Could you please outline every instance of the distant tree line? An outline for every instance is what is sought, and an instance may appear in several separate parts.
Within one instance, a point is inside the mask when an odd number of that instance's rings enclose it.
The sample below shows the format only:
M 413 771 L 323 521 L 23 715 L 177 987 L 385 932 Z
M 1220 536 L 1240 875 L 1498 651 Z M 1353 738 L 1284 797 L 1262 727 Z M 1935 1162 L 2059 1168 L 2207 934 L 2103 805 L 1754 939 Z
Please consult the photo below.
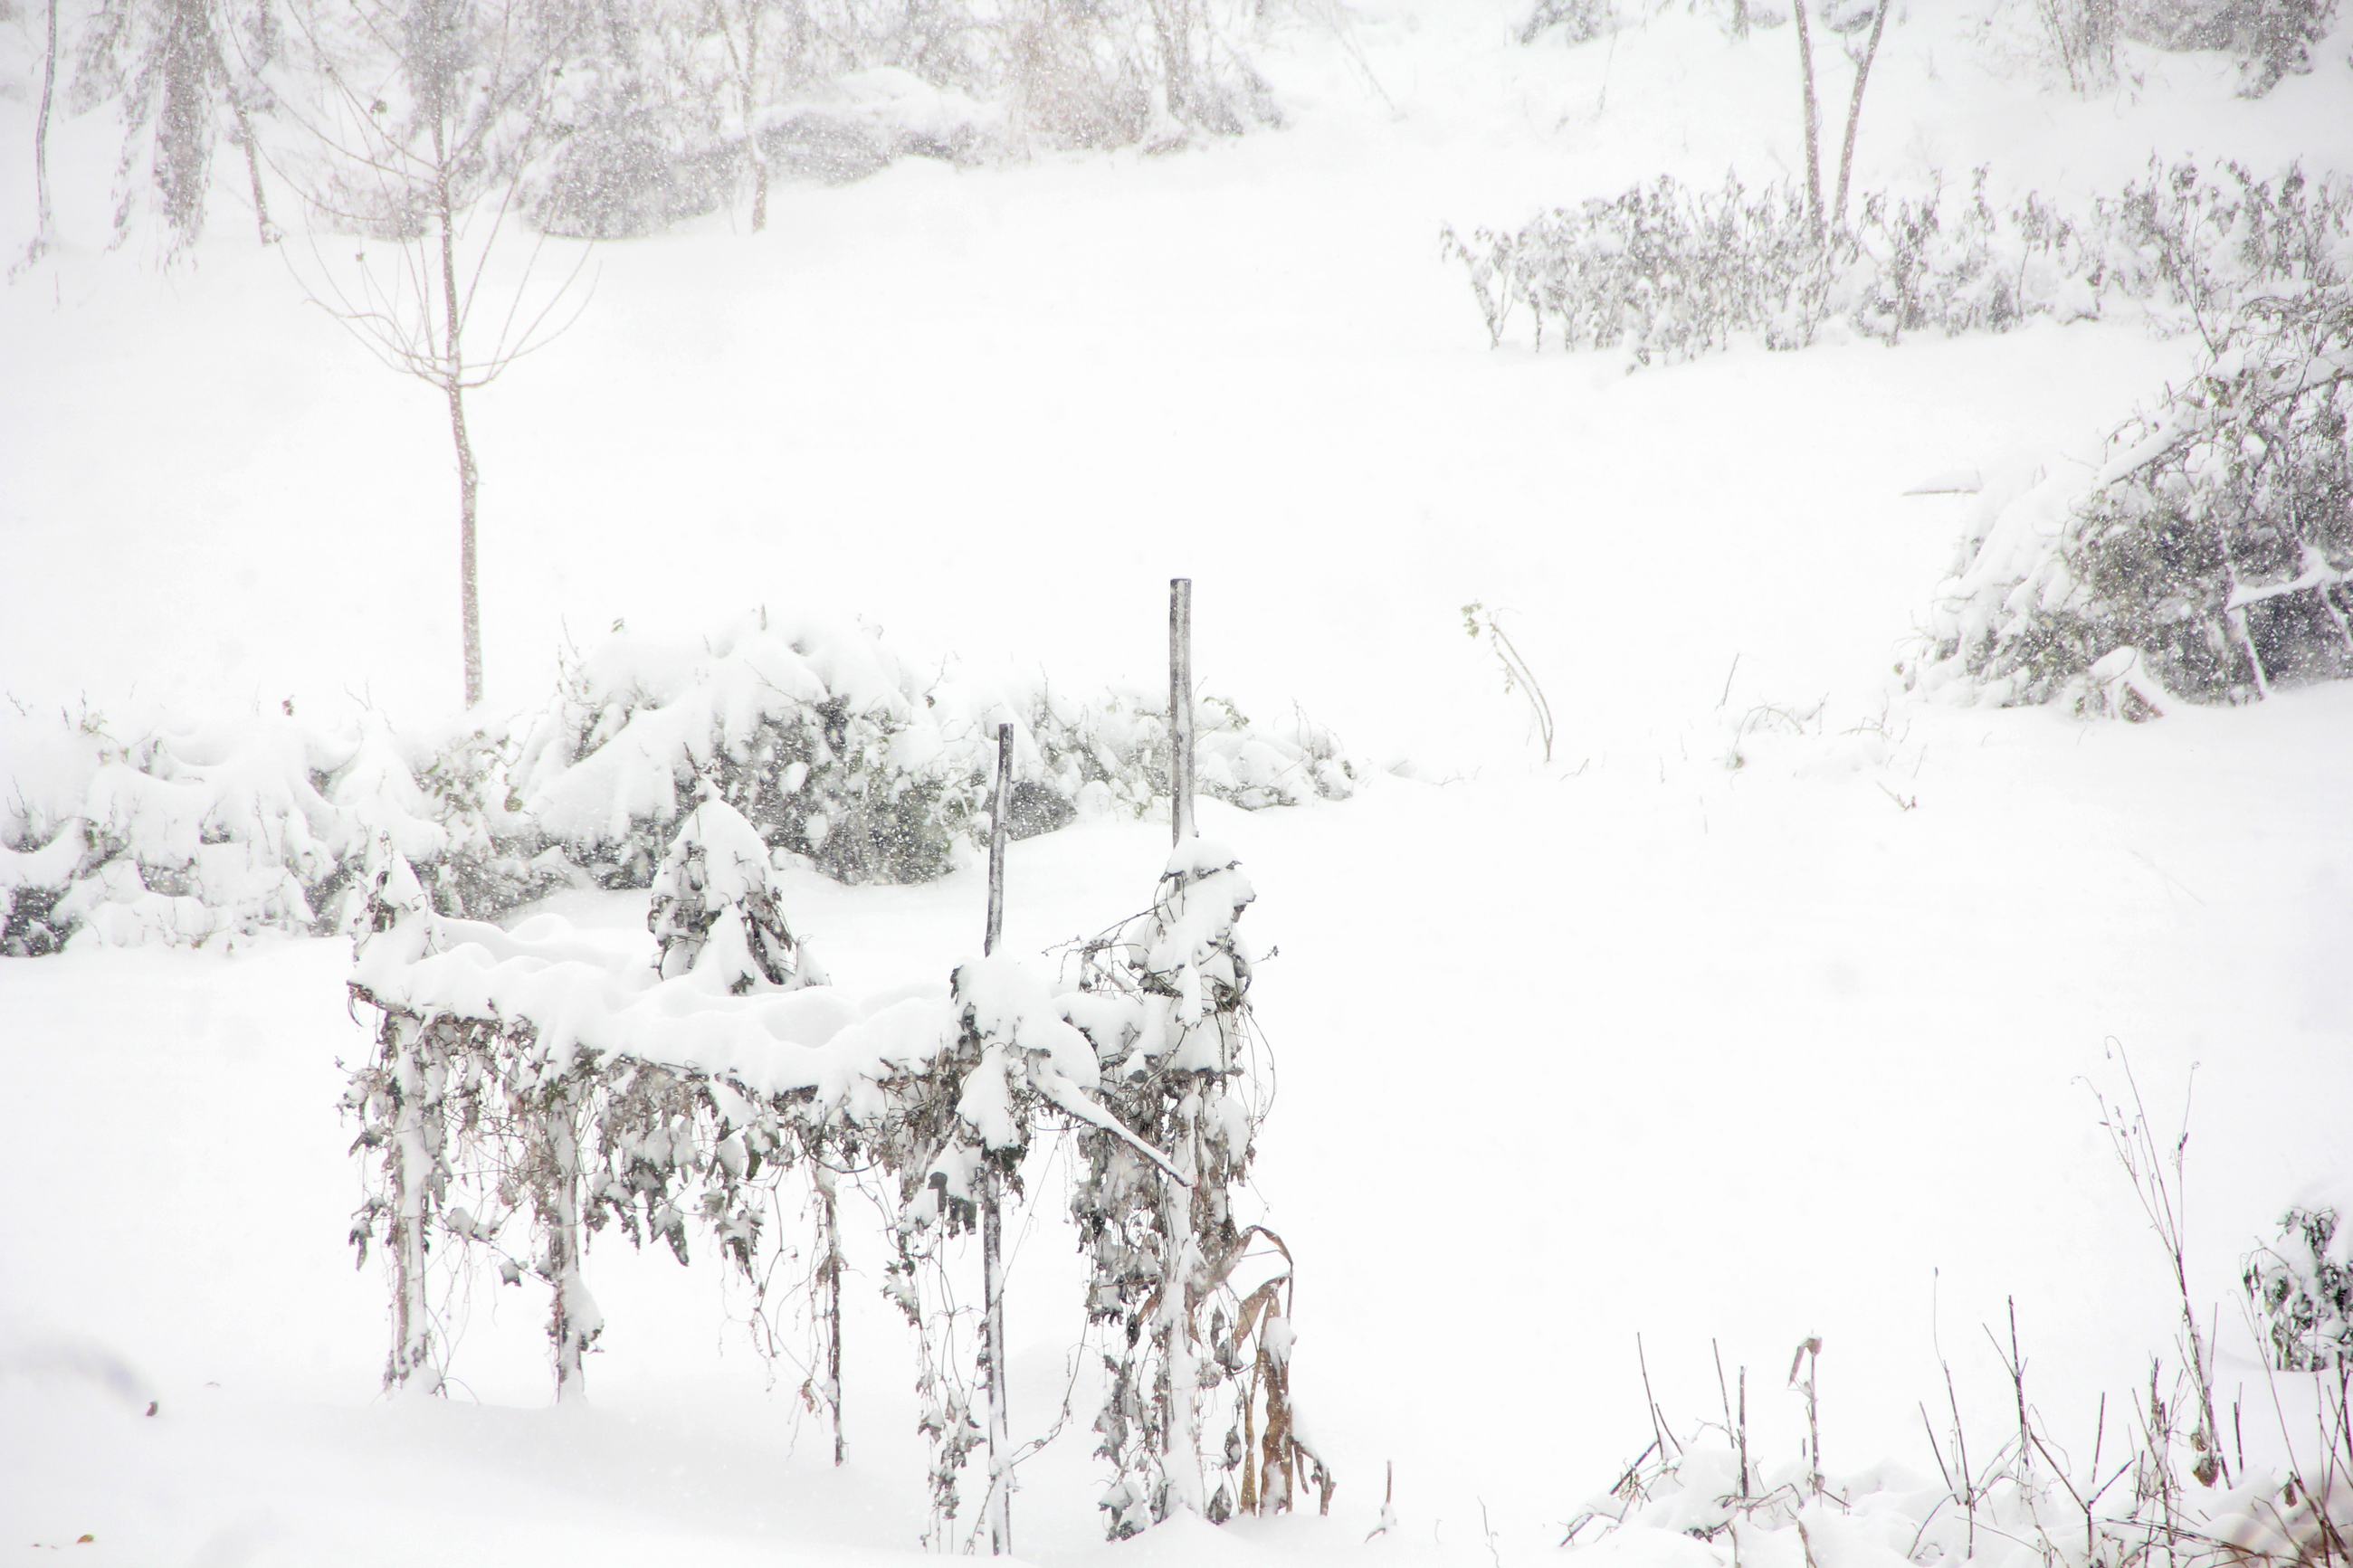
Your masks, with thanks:
M 1108 147 L 1239 131 L 1275 118 L 1270 91 L 1247 59 L 1245 33 L 1262 10 L 1214 0 L 55 0 L 36 16 L 44 111 L 36 123 L 39 249 L 53 237 L 47 151 L 53 98 L 70 112 L 112 111 L 122 133 L 112 193 L 116 238 L 152 215 L 170 255 L 197 239 L 223 195 L 237 194 L 262 244 L 273 243 L 289 205 L 304 204 L 342 228 L 403 237 L 423 220 L 415 174 L 378 144 L 442 129 L 441 188 L 427 178 L 423 195 L 459 199 L 514 184 L 524 217 L 548 233 L 619 238 L 733 205 L 761 228 L 773 178 L 851 179 L 908 154 L 972 161 L 1036 149 Z M 385 184 L 392 200 L 354 200 Z

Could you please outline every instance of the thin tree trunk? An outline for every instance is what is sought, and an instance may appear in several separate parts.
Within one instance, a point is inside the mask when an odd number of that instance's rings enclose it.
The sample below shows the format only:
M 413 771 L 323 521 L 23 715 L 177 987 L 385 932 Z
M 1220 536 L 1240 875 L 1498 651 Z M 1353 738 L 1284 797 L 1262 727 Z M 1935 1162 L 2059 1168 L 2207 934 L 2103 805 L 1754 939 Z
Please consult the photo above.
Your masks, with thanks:
M 477 510 L 478 472 L 466 425 L 462 384 L 453 378 L 445 384 L 460 479 L 460 606 L 465 703 L 470 710 L 480 704 L 483 696 L 483 668 L 477 569 Z
M 216 72 L 225 89 L 234 118 L 236 141 L 244 153 L 260 244 L 266 247 L 274 243 L 280 236 L 269 217 L 255 132 L 245 96 L 237 82 L 220 42 L 219 31 L 216 27 L 209 33 Z
M 767 216 L 768 171 L 764 150 L 761 146 L 755 115 L 758 56 L 760 34 L 757 5 L 747 4 L 745 10 L 746 45 L 740 82 L 746 145 L 754 183 L 752 224 L 754 234 L 765 230 Z
M 265 247 L 275 243 L 280 236 L 269 216 L 255 134 L 248 111 L 241 96 L 232 89 L 231 101 L 238 141 L 245 154 L 259 242 Z
M 1793 0 L 1802 73 L 1807 204 L 1810 226 L 1814 240 L 1819 244 L 1823 235 L 1822 185 L 1820 164 L 1820 115 L 1806 0 Z
M 439 369 L 449 408 L 460 483 L 460 610 L 466 707 L 472 710 L 483 697 L 483 669 L 477 571 L 477 503 L 479 475 L 467 428 L 463 401 L 464 374 L 459 288 L 454 246 L 454 214 L 447 177 L 447 154 L 438 124 L 435 136 L 436 159 L 441 174 L 436 187 L 438 209 L 444 321 L 444 343 Z
M 1164 55 L 1164 86 L 1170 117 L 1181 122 L 1190 122 L 1191 92 L 1189 47 L 1191 29 L 1188 0 L 1154 0 L 1149 8 Z
M 58 0 L 49 0 L 47 8 L 47 33 L 42 90 L 36 129 L 37 194 L 38 219 L 33 249 L 36 254 L 47 247 L 51 233 L 53 219 L 47 165 L 47 136 L 51 116 L 57 65 L 58 21 Z
M 1861 109 L 1866 84 L 1892 5 L 1892 0 L 1881 0 L 1863 57 L 1859 64 L 1852 89 L 1841 150 L 1832 220 L 1834 225 L 1843 224 Z

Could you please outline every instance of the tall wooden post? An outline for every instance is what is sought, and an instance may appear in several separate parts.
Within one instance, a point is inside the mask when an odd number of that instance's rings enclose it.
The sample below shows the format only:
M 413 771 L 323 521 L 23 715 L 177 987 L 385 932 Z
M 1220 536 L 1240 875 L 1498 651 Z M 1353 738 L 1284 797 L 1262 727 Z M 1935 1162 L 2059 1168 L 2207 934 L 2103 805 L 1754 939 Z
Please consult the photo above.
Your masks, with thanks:
M 1170 769 L 1172 846 L 1179 846 L 1194 836 L 1195 744 L 1190 650 L 1191 616 L 1191 583 L 1189 578 L 1175 578 L 1170 583 Z
M 984 954 L 992 954 L 1001 934 L 1004 892 L 1005 860 L 1010 804 L 1013 739 L 1013 725 L 1004 721 L 997 728 L 997 761 L 992 805 L 987 922 Z
M 982 1356 L 987 1396 L 989 1480 L 985 1514 L 992 1555 L 1008 1555 L 1013 1550 L 1010 1524 L 1011 1446 L 1007 1404 L 1007 1351 L 1003 1294 L 1001 1176 L 994 1163 L 984 1163 L 980 1201 L 984 1300 Z M 998 752 L 990 833 L 988 901 L 984 952 L 992 954 L 1001 936 L 1006 849 L 1010 804 L 1013 727 L 1009 722 L 997 726 Z
M 1169 1510 L 1200 1515 L 1205 1506 L 1197 1394 L 1200 1376 L 1191 1317 L 1194 1279 L 1201 1266 L 1191 1207 L 1193 1183 L 1200 1165 L 1198 1132 L 1198 1093 L 1187 1091 L 1176 1103 L 1176 1131 L 1172 1144 L 1174 1183 L 1163 1186 L 1166 1273 L 1160 1308 L 1153 1327 L 1163 1360 L 1162 1461 Z M 1170 583 L 1170 775 L 1172 847 L 1179 852 L 1195 836 L 1195 717 L 1191 658 L 1191 580 L 1177 577 Z M 1178 870 L 1175 883 L 1180 891 L 1190 880 L 1190 872 Z

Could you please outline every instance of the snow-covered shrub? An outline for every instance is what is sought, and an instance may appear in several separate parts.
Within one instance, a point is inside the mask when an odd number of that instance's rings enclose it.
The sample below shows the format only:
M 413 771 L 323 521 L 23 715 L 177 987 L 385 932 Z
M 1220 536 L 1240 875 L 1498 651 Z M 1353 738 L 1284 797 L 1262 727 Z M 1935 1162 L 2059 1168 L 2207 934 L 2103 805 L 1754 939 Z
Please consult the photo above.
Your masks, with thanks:
M 1047 687 L 1029 705 L 1029 730 L 1038 748 L 1047 787 L 1079 810 L 1143 816 L 1168 795 L 1166 696 L 1124 691 L 1085 700 Z M 1199 793 L 1245 810 L 1295 805 L 1315 798 L 1345 799 L 1356 790 L 1356 769 L 1332 731 L 1295 710 L 1288 723 L 1257 726 L 1230 700 L 1212 695 L 1200 700 L 1196 715 L 1196 784 Z M 1016 819 L 1025 815 L 1020 787 L 1017 784 Z M 1042 801 L 1028 809 L 1051 812 Z
M 9 893 L 6 951 L 20 955 L 51 951 L 84 928 L 106 944 L 191 943 L 272 931 L 309 931 L 320 921 L 313 896 L 332 885 L 349 826 L 321 789 L 342 759 L 331 743 L 285 715 L 258 716 L 245 722 L 117 732 L 102 716 L 87 712 L 76 721 L 21 715 L 13 727 L 37 786 L 11 801 L 0 882 Z
M 2053 480 L 1993 511 L 1964 542 L 1960 565 L 1939 592 L 1916 681 L 2003 703 L 2072 700 L 2082 710 L 2142 719 L 2161 711 L 2160 691 L 2198 702 L 2251 701 L 2280 685 L 2353 677 L 2353 298 L 2340 281 L 2245 305 L 2219 336 L 2216 354 L 2198 375 L 2119 434 L 2116 452 L 2085 494 Z
M 382 836 L 423 873 L 438 906 L 454 912 L 495 913 L 562 883 L 563 867 L 532 859 L 504 803 L 497 743 L 480 731 L 462 730 L 438 747 L 403 741 L 374 712 L 319 724 L 280 710 L 215 721 L 117 726 L 100 715 L 13 715 L 10 753 L 20 772 L 0 838 L 0 889 L 8 901 L 0 950 L 16 957 L 52 952 L 81 931 L 103 945 L 197 944 L 272 931 L 293 934 L 332 931 L 372 843 Z
M 552 157 L 532 208 L 535 223 L 548 234 L 587 239 L 614 239 L 653 234 L 679 222 L 717 210 L 726 200 L 735 181 L 739 153 L 705 126 L 664 106 L 607 106 L 563 137 Z
M 749 821 L 706 788 L 684 821 L 654 876 L 648 922 L 659 948 L 656 966 L 665 979 L 691 973 L 731 994 L 741 994 L 762 986 L 786 988 L 824 983 L 824 976 L 789 929 L 773 882 L 769 850 Z
M 868 629 L 818 621 L 787 627 L 755 615 L 708 639 L 680 646 L 621 633 L 569 661 L 550 706 L 524 721 L 403 735 L 369 710 L 322 720 L 280 711 L 143 727 L 98 716 L 0 710 L 14 787 L 0 811 L 0 952 L 17 957 L 53 952 L 82 930 L 100 942 L 199 942 L 269 931 L 294 933 L 336 930 L 379 837 L 414 867 L 439 912 L 487 920 L 570 884 L 647 887 L 705 788 L 767 846 L 843 882 L 913 882 L 941 876 L 981 851 L 997 722 L 1017 726 L 1012 836 L 1051 832 L 1082 813 L 1147 813 L 1167 798 L 1166 702 L 1125 691 L 1082 699 L 1058 686 L 995 688 L 965 679 L 953 663 L 921 666 Z M 1197 712 L 1199 792 L 1249 810 L 1352 794 L 1356 769 L 1333 734 L 1299 714 L 1271 725 L 1252 724 L 1229 700 L 1208 696 Z
M 2057 57 L 2072 90 L 2085 92 L 2109 88 L 2116 82 L 2116 48 L 2120 25 L 2118 0 L 2036 0 L 2035 8 L 2046 41 Z
M 618 635 L 568 668 L 556 702 L 525 731 L 512 781 L 526 813 L 579 864 L 610 885 L 644 886 L 702 783 L 744 816 L 770 847 L 807 857 L 821 872 L 845 882 L 926 880 L 952 869 L 983 814 L 991 754 L 983 742 L 984 727 L 1011 713 L 987 694 L 966 692 L 911 664 L 867 629 L 812 623 L 791 627 L 748 616 L 701 647 L 683 647 Z
M 1288 1254 L 1278 1238 L 1241 1218 L 1235 1201 L 1248 1175 L 1269 1089 L 1248 1015 L 1250 955 L 1235 925 L 1256 895 L 1230 851 L 1191 838 L 1173 852 L 1151 907 L 1080 951 L 1080 989 L 1063 999 L 1064 1013 L 1092 1045 L 1106 1104 L 1129 1137 L 1091 1133 L 1081 1140 L 1086 1163 L 1072 1191 L 1072 1211 L 1091 1267 L 1089 1317 L 1103 1324 L 1107 1392 L 1094 1426 L 1113 1477 L 1101 1500 L 1111 1538 L 1127 1537 L 1178 1510 L 1222 1521 L 1235 1512 L 1289 1509 L 1303 1466 L 1329 1497 L 1325 1467 L 1297 1437 L 1288 1405 Z M 1233 1283 L 1252 1238 L 1264 1238 L 1286 1265 L 1245 1299 Z M 1165 1151 L 1185 1184 L 1173 1184 L 1138 1153 L 1138 1144 Z
M 2145 177 L 2073 216 L 2031 193 L 2002 210 L 1990 198 L 1984 169 L 1963 195 L 1936 182 L 1917 195 L 1865 192 L 1852 220 L 1816 237 L 1802 193 L 1783 184 L 1751 192 L 1735 177 L 1710 192 L 1671 179 L 1539 216 L 1516 232 L 1478 229 L 1466 240 L 1449 228 L 1440 236 L 1444 254 L 1462 263 L 1492 341 L 1499 345 L 1524 310 L 1539 349 L 1548 330 L 1569 349 L 1625 348 L 1638 363 L 1684 361 L 1747 339 L 1781 351 L 1812 345 L 1836 322 L 1865 339 L 1894 344 L 1911 332 L 2000 331 L 2038 317 L 2064 321 L 2099 317 L 2126 300 L 2170 330 L 2266 293 L 2311 286 L 2342 268 L 2353 190 L 2344 180 L 2310 181 L 2295 167 L 2271 182 L 2232 164 L 2217 173 L 2153 161 Z
M 2130 297 L 2158 300 L 2186 310 L 2199 324 L 2219 329 L 2232 310 L 2252 300 L 2291 295 L 2340 282 L 2353 268 L 2353 183 L 2334 174 L 2315 181 L 2294 164 L 2275 180 L 2265 180 L 2236 162 L 2213 169 L 2152 160 L 2144 177 L 2127 184 L 2115 198 L 2099 201 L 2088 229 L 2096 236 L 2098 266 Z
M 2337 0 L 2127 0 L 2123 9 L 2123 28 L 2137 39 L 2166 48 L 2228 50 L 2239 61 L 2243 96 L 2262 96 L 2286 76 L 2312 69 L 2311 49 L 2326 37 L 2337 11 Z
M 868 628 L 812 621 L 788 626 L 760 615 L 691 647 L 620 634 L 568 665 L 556 702 L 527 729 L 512 778 L 524 812 L 554 843 L 607 885 L 643 886 L 703 781 L 753 825 L 770 847 L 802 856 L 835 880 L 908 882 L 935 879 L 977 851 L 985 835 L 997 723 L 1016 724 L 1015 836 L 1060 827 L 1082 810 L 1145 812 L 1167 795 L 1166 704 L 1124 693 L 1087 700 L 1048 686 L 1027 697 L 965 681 L 953 667 L 919 666 Z M 1332 735 L 1301 718 L 1286 728 L 1256 728 L 1229 702 L 1208 697 L 1199 706 L 1201 792 L 1250 810 L 1351 793 L 1355 772 Z
M 2275 1367 L 2291 1371 L 2326 1370 L 2353 1363 L 2353 1261 L 2337 1242 L 2339 1217 L 2334 1207 L 2291 1208 L 2282 1218 L 2276 1245 L 2260 1248 L 2246 1259 L 2242 1278 L 2248 1296 L 2261 1317 Z
M 1519 29 L 1519 40 L 1524 46 L 1548 37 L 1570 46 L 1589 42 L 1612 29 L 1616 24 L 1614 0 L 1537 0 Z

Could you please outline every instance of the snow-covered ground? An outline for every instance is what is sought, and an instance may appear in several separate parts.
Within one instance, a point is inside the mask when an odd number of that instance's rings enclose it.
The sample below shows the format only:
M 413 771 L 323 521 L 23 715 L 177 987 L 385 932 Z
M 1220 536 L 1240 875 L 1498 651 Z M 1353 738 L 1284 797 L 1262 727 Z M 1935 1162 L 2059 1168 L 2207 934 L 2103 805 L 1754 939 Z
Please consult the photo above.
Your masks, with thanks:
M 2102 436 L 2193 355 L 2120 323 L 1712 361 L 1628 376 L 1614 360 L 1490 348 L 1439 226 L 1501 222 L 1655 174 L 1775 175 L 1797 159 L 1790 30 L 1736 43 L 1673 5 L 1578 50 L 1510 41 L 1518 8 L 1475 0 L 1306 4 L 1281 14 L 1266 55 L 1290 127 L 1158 157 L 1124 153 L 962 172 L 914 162 L 845 188 L 780 187 L 765 236 L 702 228 L 603 249 L 579 324 L 477 400 L 491 705 L 539 703 L 567 632 L 698 629 L 760 602 L 859 614 L 916 643 L 1088 684 L 1157 679 L 1165 579 L 1194 577 L 1201 677 L 1252 710 L 1301 704 L 1386 773 L 1350 801 L 1254 814 L 1204 808 L 1256 882 L 1257 1007 L 1282 1073 L 1255 1184 L 1300 1259 L 1298 1396 L 1342 1479 L 1333 1514 L 1098 1545 L 1084 1413 L 1027 1473 L 1017 1516 L 1025 1556 L 1144 1564 L 1383 1554 L 1518 1567 L 1650 1440 L 1635 1336 L 1667 1417 L 1683 1428 L 1717 1410 L 1715 1361 L 1748 1369 L 1755 1440 L 1785 1462 L 1804 1431 L 1787 1358 L 1818 1333 L 1827 1464 L 1934 1469 L 1915 1404 L 1940 1400 L 1939 1345 L 1990 1446 L 2010 1393 L 1981 1331 L 2014 1297 L 2038 1407 L 2068 1443 L 2174 1350 L 2179 1304 L 2085 1087 L 2120 1093 L 2119 1045 L 2168 1131 L 2196 1075 L 2187 1158 L 2192 1297 L 2213 1305 L 2251 1454 L 2274 1438 L 2265 1382 L 2240 1320 L 2238 1260 L 2292 1201 L 2351 1198 L 2353 688 L 2130 727 L 1918 702 L 1893 675 L 1973 508 L 2097 453 Z M 92 1563 L 863 1562 L 911 1550 L 923 1510 L 904 1330 L 856 1264 L 845 1471 L 754 1352 L 720 1274 L 601 1243 L 589 1263 L 610 1322 L 584 1409 L 550 1409 L 535 1287 L 474 1298 L 448 1404 L 382 1401 L 384 1285 L 343 1243 L 356 1192 L 336 1060 L 362 1051 L 338 942 L 286 941 L 238 952 L 87 951 L 0 968 L 0 1553 L 49 1545 Z M 370 700 L 406 723 L 446 717 L 458 694 L 453 486 L 437 399 L 376 366 L 227 220 L 182 270 L 100 249 L 106 128 L 79 121 L 58 153 L 64 248 L 0 290 L 0 687 L 25 706 L 206 712 Z M 2034 57 L 2029 6 L 1898 9 L 1863 116 L 1861 180 L 1990 166 L 2008 189 L 2110 190 L 2157 152 L 2353 170 L 2353 85 L 2341 26 L 2313 73 L 2244 102 L 2219 59 L 2134 53 L 2124 89 L 2072 100 Z M 793 883 L 791 913 L 853 989 L 937 979 L 978 941 L 982 889 L 970 873 L 913 889 Z M 1165 851 L 1166 824 L 1092 821 L 1013 847 L 1007 946 L 1031 953 L 1143 907 Z M 1049 1175 L 1015 1257 L 1015 1426 L 1042 1431 L 1065 1397 L 1075 1271 Z M 1501 607 L 1559 719 L 1549 767 L 1461 605 Z M 562 912 L 636 942 L 642 897 L 569 895 Z M 12 256 L 32 204 L 16 158 L 0 183 Z M 1901 493 L 1956 469 L 1983 476 L 1981 497 Z M 1363 1546 L 1393 1463 L 1399 1529 Z M 0 142 L 23 145 L 31 106 L 0 98 Z

